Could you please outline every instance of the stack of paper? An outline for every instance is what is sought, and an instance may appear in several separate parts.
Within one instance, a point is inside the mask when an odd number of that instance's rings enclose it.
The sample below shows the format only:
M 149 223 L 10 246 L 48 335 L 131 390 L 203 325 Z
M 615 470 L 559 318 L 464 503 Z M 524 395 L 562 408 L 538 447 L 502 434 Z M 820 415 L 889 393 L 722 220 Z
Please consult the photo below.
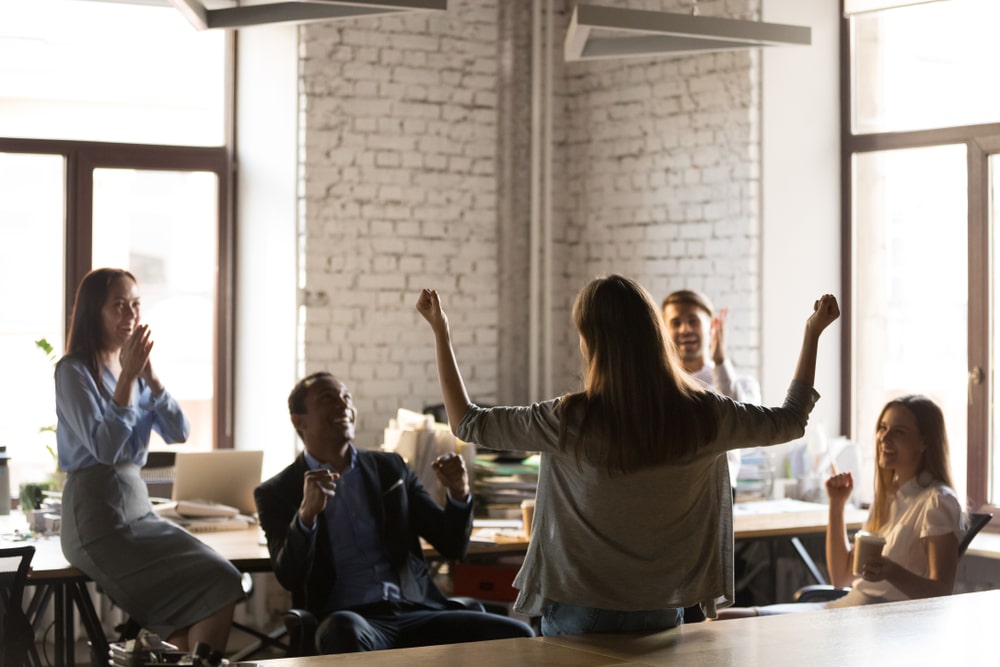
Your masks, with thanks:
M 201 501 L 178 501 L 160 504 L 154 507 L 156 514 L 172 521 L 192 532 L 208 532 L 245 529 L 256 524 L 256 520 L 252 517 L 239 514 L 237 509 L 223 504 Z

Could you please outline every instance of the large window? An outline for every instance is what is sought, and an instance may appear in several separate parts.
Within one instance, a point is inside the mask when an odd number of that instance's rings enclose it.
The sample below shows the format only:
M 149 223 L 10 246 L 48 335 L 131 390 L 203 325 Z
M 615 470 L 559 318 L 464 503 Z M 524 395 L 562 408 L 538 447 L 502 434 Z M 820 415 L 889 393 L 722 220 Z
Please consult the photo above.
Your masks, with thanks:
M 228 104 L 227 55 L 230 48 L 224 32 L 198 33 L 172 7 L 100 2 L 36 0 L 28 3 L 0 3 L 0 228 L 0 363 L 9 379 L 0 389 L 5 418 L 0 423 L 0 441 L 11 453 L 12 484 L 42 479 L 54 469 L 52 424 L 55 420 L 51 362 L 34 344 L 43 337 L 61 354 L 76 284 L 89 269 L 101 266 L 124 267 L 137 275 L 143 300 L 143 319 L 150 323 L 156 344 L 153 358 L 164 381 L 192 423 L 191 448 L 232 447 L 229 419 L 230 292 L 229 155 L 225 134 Z
M 993 321 L 1000 311 L 996 257 L 1000 242 L 992 231 L 997 217 L 996 196 L 1000 148 L 1000 97 L 990 81 L 1000 48 L 984 31 L 1000 23 L 1000 4 L 989 0 L 951 0 L 870 12 L 846 18 L 844 67 L 846 72 L 845 164 L 851 169 L 845 181 L 845 226 L 850 239 L 848 265 L 851 380 L 845 387 L 847 425 L 870 463 L 873 456 L 873 423 L 884 401 L 904 393 L 923 393 L 934 399 L 944 410 L 952 451 L 952 466 L 958 493 L 971 509 L 1000 503 L 1000 430 L 993 419 L 997 336 Z M 959 25 L 967 29 L 946 31 L 941 27 Z M 871 489 L 870 471 L 863 488 Z

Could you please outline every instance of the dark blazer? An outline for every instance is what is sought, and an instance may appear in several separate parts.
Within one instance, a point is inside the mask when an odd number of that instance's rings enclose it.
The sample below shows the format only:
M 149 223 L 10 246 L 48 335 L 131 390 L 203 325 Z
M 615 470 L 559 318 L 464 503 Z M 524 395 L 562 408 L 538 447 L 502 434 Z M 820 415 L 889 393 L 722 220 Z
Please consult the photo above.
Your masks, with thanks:
M 440 609 L 445 607 L 445 598 L 435 584 L 423 556 L 419 537 L 423 537 L 445 558 L 456 561 L 465 557 L 473 521 L 472 502 L 466 509 L 447 502 L 443 510 L 423 487 L 418 478 L 398 454 L 357 450 L 357 466 L 362 475 L 391 563 L 401 581 L 401 594 L 404 599 Z M 273 569 L 279 582 L 293 594 L 293 605 L 307 609 L 321 618 L 337 610 L 326 608 L 336 576 L 327 524 L 321 514 L 317 519 L 317 530 L 310 536 L 300 529 L 296 516 L 303 497 L 303 477 L 308 468 L 304 457 L 301 453 L 291 465 L 256 488 L 254 494 L 261 524 L 265 532 Z

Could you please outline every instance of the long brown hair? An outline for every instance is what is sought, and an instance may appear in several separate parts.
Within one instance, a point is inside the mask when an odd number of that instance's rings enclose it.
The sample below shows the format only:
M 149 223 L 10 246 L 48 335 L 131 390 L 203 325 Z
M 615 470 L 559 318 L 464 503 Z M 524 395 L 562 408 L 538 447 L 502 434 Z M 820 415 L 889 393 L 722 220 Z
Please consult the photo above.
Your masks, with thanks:
M 584 390 L 564 397 L 560 417 L 559 448 L 565 452 L 569 446 L 568 421 L 579 419 L 579 432 L 572 444 L 579 462 L 581 457 L 613 474 L 617 472 L 627 473 L 686 458 L 715 437 L 717 431 L 702 389 L 690 378 L 680 365 L 673 345 L 665 334 L 659 311 L 648 292 L 634 281 L 618 275 L 595 278 L 579 292 L 573 307 L 573 321 L 585 347 L 586 364 Z
M 920 436 L 925 445 L 918 474 L 927 474 L 932 479 L 953 488 L 949 459 L 949 448 L 942 410 L 930 399 L 921 395 L 907 395 L 889 401 L 883 408 L 876 423 L 876 433 L 886 412 L 892 407 L 903 407 L 914 416 Z M 877 533 L 888 524 L 891 503 L 898 486 L 893 477 L 893 471 L 881 469 L 878 464 L 878 454 L 876 451 L 875 464 L 875 497 L 871 510 L 867 528 Z
M 128 278 L 137 283 L 133 274 L 124 269 L 101 268 L 90 271 L 81 281 L 76 292 L 71 318 L 71 324 L 66 347 L 66 356 L 80 359 L 85 363 L 101 394 L 107 398 L 109 394 L 100 378 L 101 362 L 101 354 L 104 346 L 102 312 L 112 285 L 121 278 Z

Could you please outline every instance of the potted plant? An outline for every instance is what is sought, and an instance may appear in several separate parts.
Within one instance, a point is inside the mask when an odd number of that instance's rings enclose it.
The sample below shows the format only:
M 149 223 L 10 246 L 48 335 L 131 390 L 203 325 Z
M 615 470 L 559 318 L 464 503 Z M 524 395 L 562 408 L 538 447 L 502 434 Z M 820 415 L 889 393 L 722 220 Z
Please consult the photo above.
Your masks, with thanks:
M 55 470 L 52 475 L 52 481 L 55 487 L 54 490 L 61 490 L 65 479 L 65 474 L 59 467 L 58 458 L 56 450 L 52 443 L 46 443 L 45 448 L 52 457 L 55 464 Z M 59 357 L 53 346 L 48 342 L 46 338 L 42 337 L 34 342 L 36 347 L 43 353 L 52 365 L 54 367 L 57 362 Z M 53 438 L 57 430 L 56 423 L 52 423 L 39 428 L 39 433 L 53 433 Z

